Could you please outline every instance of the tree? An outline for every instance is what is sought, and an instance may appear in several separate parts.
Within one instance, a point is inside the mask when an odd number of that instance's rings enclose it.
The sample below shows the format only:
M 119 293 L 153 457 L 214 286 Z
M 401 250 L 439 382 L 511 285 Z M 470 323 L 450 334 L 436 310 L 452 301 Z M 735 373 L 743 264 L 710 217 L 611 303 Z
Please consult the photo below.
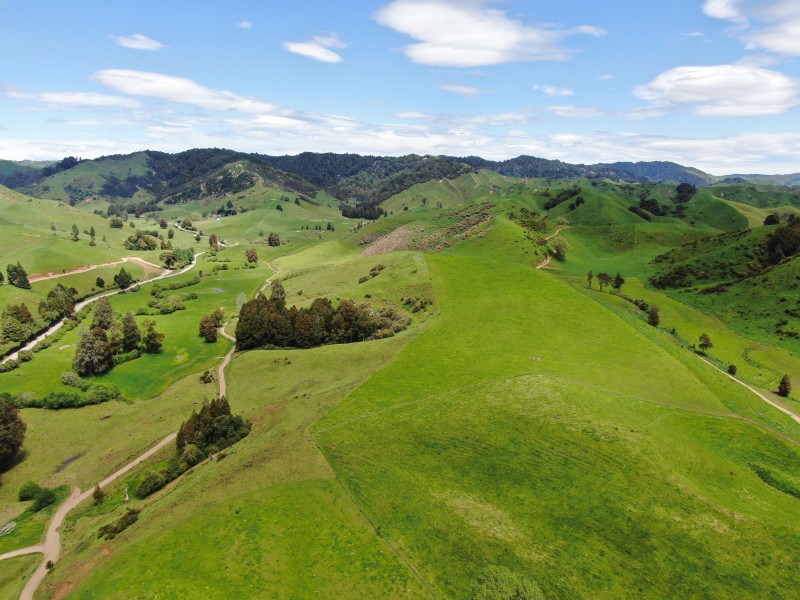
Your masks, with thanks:
M 209 343 L 215 343 L 217 340 L 217 326 L 213 315 L 206 315 L 201 320 L 199 324 L 199 334 Z
M 113 365 L 113 360 L 110 345 L 107 338 L 106 332 L 98 327 L 91 330 L 84 332 L 79 340 L 73 360 L 73 367 L 81 376 L 96 375 L 102 374 L 110 370 Z
M 67 289 L 64 285 L 59 283 L 54 286 L 48 293 L 46 299 L 42 300 L 38 307 L 39 316 L 48 323 L 52 323 L 60 319 L 65 316 L 69 316 L 74 313 L 75 299 L 73 290 Z
M 790 379 L 788 374 L 784 374 L 782 378 L 779 383 L 778 390 L 778 395 L 784 397 L 789 397 L 792 388 Z
M 97 328 L 98 327 L 108 331 L 115 319 L 115 314 L 112 306 L 107 297 L 101 297 L 96 301 L 93 316 L 92 327 Z
M 274 232 L 270 232 L 268 236 L 268 245 L 272 247 L 275 247 L 280 246 L 280 238 L 278 234 Z
M 656 327 L 660 324 L 660 312 L 658 307 L 654 305 L 650 305 L 648 312 L 648 316 L 647 321 L 649 325 Z
M 91 226 L 89 233 L 90 237 L 90 241 L 89 245 L 91 246 L 95 246 L 96 244 L 95 239 L 96 235 L 96 231 L 94 227 L 95 226 Z
M 214 251 L 219 251 L 219 242 L 218 238 L 216 234 L 212 233 L 209 237 L 209 244 L 210 248 Z
M 603 272 L 597 275 L 598 283 L 599 283 L 600 291 L 602 291 L 605 286 L 611 285 L 612 279 L 607 273 Z
M 110 219 L 109 224 L 111 228 L 115 228 L 119 229 L 123 228 L 124 224 L 123 220 L 118 217 L 114 217 Z
M 130 352 L 138 348 L 141 341 L 141 333 L 132 312 L 127 311 L 123 317 L 122 332 L 122 339 L 121 344 L 124 352 Z
M 566 252 L 569 247 L 565 239 L 559 237 L 554 239 L 552 243 L 553 253 L 553 257 L 557 260 L 562 262 L 566 260 Z
M 280 280 L 276 279 L 272 285 L 272 291 L 269 300 L 273 302 L 276 302 L 284 306 L 285 306 L 286 294 L 285 290 Z
M 172 268 L 178 259 L 173 252 L 163 252 L 159 257 L 164 264 L 166 268 Z
M 590 270 L 587 275 L 587 284 L 589 288 L 591 288 L 593 283 L 594 275 L 592 270 Z
M 105 493 L 100 487 L 97 483 L 92 494 L 95 505 L 101 505 L 103 502 L 105 497 Z
M 729 364 L 727 371 L 730 375 L 735 376 L 737 373 L 738 369 L 736 365 L 734 364 Z
M 174 229 L 170 228 L 168 231 L 168 239 L 171 240 L 174 238 Z
M 255 248 L 249 247 L 246 251 L 246 259 L 248 263 L 257 264 L 258 262 L 258 254 Z
M 18 453 L 22 446 L 24 439 L 25 432 L 27 428 L 20 416 L 17 408 L 8 402 L 0 399 L 0 464 L 5 464 Z
M 709 349 L 713 347 L 713 344 L 708 334 L 704 333 L 699 336 L 699 342 L 698 346 L 702 352 L 705 352 Z
M 12 264 L 7 265 L 8 284 L 24 289 L 30 289 L 30 284 L 28 280 L 26 271 L 18 261 L 16 265 Z
M 617 290 L 619 291 L 626 281 L 621 277 L 620 273 L 617 273 L 612 283 L 613 287 Z
M 72 224 L 71 231 L 71 240 L 74 241 L 78 241 L 79 237 L 79 230 L 76 224 Z
M 101 288 L 101 289 L 105 287 L 105 280 L 101 277 L 97 277 L 96 282 L 96 287 Z
M 780 218 L 776 213 L 772 213 L 766 217 L 763 224 L 766 226 L 780 224 Z
M 156 322 L 153 320 L 148 320 L 144 322 L 145 332 L 142 340 L 144 353 L 155 354 L 161 352 L 165 335 L 156 331 L 155 328 Z
M 117 286 L 121 289 L 127 289 L 133 282 L 133 277 L 122 267 L 118 273 L 114 277 L 114 281 Z

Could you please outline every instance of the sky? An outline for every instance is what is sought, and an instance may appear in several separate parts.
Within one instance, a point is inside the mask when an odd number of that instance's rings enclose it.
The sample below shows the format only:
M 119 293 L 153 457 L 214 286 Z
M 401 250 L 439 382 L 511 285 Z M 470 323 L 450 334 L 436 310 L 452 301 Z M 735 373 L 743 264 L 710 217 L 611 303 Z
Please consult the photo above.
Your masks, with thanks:
M 172 152 L 198 147 L 215 147 L 268 154 L 295 154 L 306 151 L 392 155 L 415 154 L 475 155 L 498 161 L 524 154 L 574 163 L 668 160 L 717 174 L 800 172 L 800 0 L 559 0 L 313 0 L 273 1 L 141 0 L 137 2 L 0 0 L 0 158 L 46 160 L 71 155 L 87 158 L 151 149 Z

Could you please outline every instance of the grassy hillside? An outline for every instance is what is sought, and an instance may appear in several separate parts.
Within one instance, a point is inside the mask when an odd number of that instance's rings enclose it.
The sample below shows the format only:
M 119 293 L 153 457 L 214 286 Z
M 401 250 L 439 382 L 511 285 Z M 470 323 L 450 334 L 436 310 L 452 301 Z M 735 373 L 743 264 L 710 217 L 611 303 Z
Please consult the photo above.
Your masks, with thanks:
M 800 463 L 800 451 L 765 427 L 777 427 L 797 437 L 800 429 L 777 413 L 762 427 L 727 416 L 750 411 L 754 403 L 746 394 L 652 331 L 628 325 L 547 275 L 520 264 L 511 251 L 514 233 L 500 226 L 482 242 L 447 254 L 428 257 L 442 318 L 312 429 L 339 476 L 386 538 L 393 541 L 442 595 L 460 597 L 485 564 L 502 564 L 520 573 L 533 574 L 550 596 L 620 597 L 638 589 L 652 597 L 741 593 L 756 596 L 769 590 L 789 590 L 798 583 L 780 561 L 800 539 L 798 529 L 784 527 L 797 501 L 765 485 L 746 465 L 761 460 L 788 478 Z M 740 523 L 731 514 L 746 515 Z
M 699 191 L 679 210 L 672 206 L 674 185 L 635 186 L 599 181 L 512 180 L 484 171 L 452 180 L 417 185 L 386 201 L 394 214 L 363 226 L 342 218 L 333 199 L 320 192 L 314 202 L 263 181 L 229 196 L 208 195 L 168 207 L 160 216 L 180 220 L 189 216 L 198 229 L 241 244 L 203 258 L 192 273 L 205 273 L 200 283 L 174 292 L 187 309 L 154 318 L 166 337 L 164 351 L 117 367 L 99 380 L 116 383 L 129 400 L 63 411 L 22 410 L 28 429 L 25 458 L 1 476 L 0 522 L 24 510 L 14 497 L 22 481 L 89 486 L 174 429 L 217 388 L 199 381 L 201 371 L 214 368 L 231 346 L 226 339 L 210 345 L 198 337 L 198 319 L 218 307 L 235 320 L 237 295 L 251 296 L 278 269 L 290 305 L 307 306 L 318 296 L 395 308 L 413 319 L 410 328 L 389 339 L 303 350 L 263 349 L 236 354 L 228 370 L 228 394 L 233 410 L 253 421 L 253 433 L 217 458 L 208 459 L 145 501 L 124 499 L 151 466 L 139 467 L 109 487 L 102 506 L 87 503 L 71 514 L 64 527 L 64 554 L 42 588 L 42 597 L 121 598 L 246 597 L 463 598 L 485 567 L 497 564 L 538 582 L 548 598 L 790 597 L 800 585 L 792 560 L 799 543 L 800 425 L 698 359 L 689 346 L 704 332 L 715 340 L 709 356 L 721 365 L 737 363 L 743 379 L 769 390 L 783 372 L 800 378 L 800 358 L 734 323 L 774 318 L 770 293 L 781 310 L 794 310 L 794 261 L 768 271 L 755 289 L 733 287 L 717 296 L 742 312 L 728 319 L 711 316 L 717 309 L 648 287 L 652 258 L 690 242 L 670 255 L 677 263 L 706 256 L 708 265 L 747 253 L 730 250 L 765 233 L 746 228 L 753 218 L 715 194 Z M 69 368 L 78 329 L 12 372 L 0 375 L 2 391 L 42 393 L 61 388 L 60 373 Z M 662 328 L 647 326 L 641 311 L 617 294 L 586 288 L 587 270 L 624 274 L 623 293 L 661 306 Z M 114 540 L 97 539 L 97 531 L 133 506 L 142 508 L 139 521 Z M 147 307 L 152 283 L 111 300 L 117 312 Z M 534 268 L 559 238 L 567 241 L 566 260 L 541 271 Z M 540 229 L 525 230 L 524 208 L 548 219 Z M 242 269 L 248 242 L 259 248 L 259 267 Z M 273 230 L 287 243 L 274 248 L 259 243 Z M 166 447 L 151 463 L 164 464 L 175 450 Z M 759 318 L 746 302 L 769 305 Z M 629 208 L 652 207 L 649 219 Z M 426 307 L 411 313 L 408 296 Z M 797 395 L 782 401 L 797 412 Z M 376 265 L 384 267 L 376 277 L 365 278 Z

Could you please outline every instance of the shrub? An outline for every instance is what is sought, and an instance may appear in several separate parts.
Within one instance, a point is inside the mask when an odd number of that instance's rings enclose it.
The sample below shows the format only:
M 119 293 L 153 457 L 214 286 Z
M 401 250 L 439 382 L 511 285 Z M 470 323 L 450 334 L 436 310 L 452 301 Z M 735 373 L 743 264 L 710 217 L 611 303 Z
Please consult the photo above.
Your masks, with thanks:
M 38 496 L 42 489 L 39 485 L 32 481 L 26 481 L 20 488 L 18 494 L 18 498 L 21 502 L 33 500 Z
M 735 376 L 738 370 L 736 365 L 734 364 L 730 364 L 727 369 L 727 372 L 731 375 Z
M 31 361 L 33 357 L 33 353 L 29 350 L 23 350 L 18 352 L 18 358 L 20 362 L 27 362 Z
M 61 376 L 61 381 L 65 386 L 83 389 L 84 381 L 80 377 L 75 371 L 65 371 Z
M 115 523 L 106 525 L 102 527 L 98 530 L 98 538 L 104 537 L 108 540 L 112 540 L 120 533 L 135 523 L 138 519 L 140 509 L 129 509 L 126 513 L 119 518 Z
M 34 512 L 38 512 L 43 509 L 55 503 L 57 499 L 55 491 L 48 488 L 42 488 L 36 497 L 33 504 L 32 509 Z
M 109 401 L 118 398 L 120 395 L 120 390 L 115 385 L 107 383 L 95 383 L 90 385 L 86 393 L 86 399 L 88 404 L 97 404 Z
M 181 461 L 186 463 L 189 467 L 194 466 L 202 461 L 205 457 L 202 451 L 195 444 L 187 444 L 181 456 Z
M 164 487 L 168 483 L 165 477 L 161 473 L 153 472 L 149 472 L 137 486 L 136 494 L 139 498 L 144 499 Z

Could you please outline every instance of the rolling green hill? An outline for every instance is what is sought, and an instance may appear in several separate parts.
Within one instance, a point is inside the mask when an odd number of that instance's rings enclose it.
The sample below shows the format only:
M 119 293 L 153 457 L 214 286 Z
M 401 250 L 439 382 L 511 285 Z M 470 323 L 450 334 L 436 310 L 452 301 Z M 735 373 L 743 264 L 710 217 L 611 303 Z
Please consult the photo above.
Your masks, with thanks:
M 734 205 L 715 188 L 699 189 L 686 202 L 676 203 L 676 186 L 592 180 L 512 179 L 486 170 L 414 184 L 382 202 L 388 216 L 366 223 L 342 217 L 338 199 L 317 187 L 314 196 L 262 177 L 261 166 L 242 160 L 226 161 L 200 181 L 188 172 L 183 193 L 200 184 L 200 194 L 162 205 L 156 216 L 174 222 L 189 218 L 195 228 L 239 245 L 204 256 L 184 280 L 197 282 L 172 294 L 186 309 L 153 317 L 166 336 L 163 351 L 131 361 L 94 380 L 116 384 L 127 399 L 64 411 L 21 410 L 28 427 L 25 457 L 2 475 L 0 521 L 16 518 L 25 507 L 15 496 L 23 481 L 87 488 L 181 425 L 217 388 L 198 377 L 219 365 L 231 342 L 206 343 L 198 334 L 199 318 L 219 307 L 232 334 L 241 294 L 249 298 L 277 271 L 289 305 L 306 308 L 317 298 L 368 304 L 410 318 L 409 328 L 386 339 L 301 349 L 268 347 L 235 354 L 227 373 L 229 402 L 254 425 L 250 435 L 142 501 L 131 493 L 153 465 L 166 465 L 175 452 L 172 446 L 109 486 L 101 504 L 84 503 L 71 513 L 63 529 L 63 555 L 41 589 L 42 597 L 128 598 L 239 597 L 464 598 L 486 567 L 499 566 L 537 582 L 547 598 L 790 597 L 800 585 L 792 560 L 800 541 L 800 424 L 704 362 L 690 348 L 700 333 L 710 333 L 716 344 L 707 354 L 716 365 L 738 364 L 740 377 L 767 393 L 784 372 L 800 382 L 800 352 L 783 338 L 762 334 L 778 317 L 790 331 L 800 278 L 796 259 L 786 257 L 748 277 L 731 277 L 781 226 L 756 226 L 759 197 L 740 192 Z M 70 367 L 79 328 L 10 373 L 0 373 L 0 389 L 17 395 L 62 390 L 61 373 Z M 108 221 L 68 205 L 6 193 L 10 227 L 19 227 L 20 207 L 29 207 L 46 234 L 52 209 L 107 225 Z M 116 311 L 149 312 L 152 283 L 111 299 Z M 648 277 L 690 265 L 695 273 L 686 288 L 656 290 Z M 112 540 L 99 539 L 96 532 L 133 507 L 142 509 L 137 522 Z M 586 286 L 588 270 L 625 276 L 621 291 Z M 662 306 L 662 326 L 652 328 L 630 298 Z M 535 269 L 562 238 L 566 259 Z M 249 243 L 258 250 L 259 265 L 247 269 L 244 254 Z M 799 412 L 797 394 L 774 401 Z M 15 548 L 13 535 L 0 539 L 0 551 Z M 700 294 L 701 289 L 724 283 L 726 292 Z M 251 176 L 255 179 L 234 193 L 228 186 Z M 268 233 L 277 232 L 284 244 L 267 246 Z M 179 230 L 180 239 L 207 248 Z M 36 238 L 46 251 L 53 241 Z

